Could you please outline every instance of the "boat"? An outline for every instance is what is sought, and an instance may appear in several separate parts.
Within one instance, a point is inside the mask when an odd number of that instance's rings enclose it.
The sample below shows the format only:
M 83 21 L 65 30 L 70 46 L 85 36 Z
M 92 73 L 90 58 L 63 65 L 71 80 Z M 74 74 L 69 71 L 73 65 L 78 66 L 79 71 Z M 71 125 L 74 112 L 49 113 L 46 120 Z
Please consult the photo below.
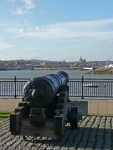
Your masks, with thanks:
M 89 83 L 87 84 L 83 84 L 83 87 L 87 87 L 96 88 L 98 87 L 98 84 L 93 84 Z
M 84 87 L 97 88 L 98 86 L 98 84 L 96 83 L 86 83 L 82 85 L 84 86 L 82 87 Z M 92 81 L 93 79 L 93 65 L 92 67 Z

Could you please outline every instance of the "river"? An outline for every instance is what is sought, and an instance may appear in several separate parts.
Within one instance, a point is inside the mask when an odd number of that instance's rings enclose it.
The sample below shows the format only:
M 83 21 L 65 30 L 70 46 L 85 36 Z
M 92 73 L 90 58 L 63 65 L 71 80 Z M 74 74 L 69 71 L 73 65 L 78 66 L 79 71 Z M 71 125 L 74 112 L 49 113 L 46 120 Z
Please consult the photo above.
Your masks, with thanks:
M 98 84 L 98 88 L 96 88 L 84 87 L 84 91 L 83 95 L 86 97 L 93 97 L 91 96 L 98 97 L 109 97 L 109 98 L 113 97 L 113 79 L 113 75 L 107 75 L 97 74 L 91 75 L 93 74 L 88 74 L 89 71 L 87 70 L 82 71 L 78 70 L 62 70 L 64 71 L 68 74 L 70 79 L 78 79 L 82 78 L 83 75 L 84 77 L 84 79 L 90 78 L 91 79 L 112 79 L 107 82 L 106 81 L 106 80 L 101 82 L 99 81 L 100 82 L 93 80 L 95 81 L 88 81 L 84 80 L 84 84 L 90 83 L 91 84 Z M 2 80 L 9 79 L 14 79 L 15 75 L 18 81 L 19 77 L 20 78 L 24 80 L 26 78 L 27 80 L 31 78 L 42 76 L 49 74 L 54 74 L 61 70 L 32 70 L 34 71 L 28 70 L 15 70 L 11 71 L 11 70 L 9 71 L 0 71 L 0 79 Z M 74 96 L 81 97 L 82 93 L 82 89 L 81 82 L 78 81 L 82 81 L 81 80 L 74 82 L 70 80 L 69 84 L 70 88 L 70 96 Z M 16 86 L 12 85 L 12 82 L 2 82 L 1 80 L 0 89 L 0 96 L 9 95 L 6 93 L 13 93 L 10 95 L 14 95 L 15 87 Z M 25 83 L 22 82 L 21 84 L 17 85 L 17 89 L 20 88 L 17 91 L 17 95 L 21 95 L 22 90 Z
M 34 71 L 28 70 L 12 70 L 7 71 L 0 71 L 0 78 L 4 79 L 7 78 L 14 78 L 15 75 L 17 78 L 32 78 L 42 76 L 44 75 L 57 73 L 58 71 L 62 71 L 60 70 L 32 70 Z M 97 78 L 102 79 L 113 79 L 113 75 L 95 74 L 86 74 L 90 71 L 86 70 L 82 71 L 78 70 L 62 70 L 68 73 L 70 79 L 75 78 L 82 78 L 83 75 L 85 79 L 86 78 L 94 78 L 99 79 Z

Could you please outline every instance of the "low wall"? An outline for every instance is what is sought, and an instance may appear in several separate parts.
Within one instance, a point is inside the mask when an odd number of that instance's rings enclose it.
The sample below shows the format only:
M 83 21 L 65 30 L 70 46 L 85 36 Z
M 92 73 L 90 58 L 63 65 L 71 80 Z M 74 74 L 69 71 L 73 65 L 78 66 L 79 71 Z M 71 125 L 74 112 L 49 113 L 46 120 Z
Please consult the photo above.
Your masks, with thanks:
M 70 98 L 70 105 L 73 106 L 78 106 L 79 110 L 79 114 L 83 116 L 87 116 L 88 114 L 88 101 L 78 100 L 71 100 Z

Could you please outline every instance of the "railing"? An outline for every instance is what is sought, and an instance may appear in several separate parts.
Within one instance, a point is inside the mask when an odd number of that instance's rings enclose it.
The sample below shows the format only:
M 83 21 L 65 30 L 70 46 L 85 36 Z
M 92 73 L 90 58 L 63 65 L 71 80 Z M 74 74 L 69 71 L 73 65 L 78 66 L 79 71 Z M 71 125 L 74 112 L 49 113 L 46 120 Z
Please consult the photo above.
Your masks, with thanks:
M 70 97 L 81 97 L 83 99 L 85 97 L 96 97 L 100 98 L 98 97 L 105 98 L 113 98 L 113 80 L 111 79 L 88 79 L 83 77 L 80 79 L 74 79 L 69 81 L 69 93 Z
M 12 97 L 17 98 L 18 97 L 22 97 L 22 91 L 25 84 L 29 79 L 23 79 L 25 80 L 21 79 L 17 79 L 15 75 L 14 79 L 0 79 L 0 97 Z
M 86 97 L 90 97 L 113 98 L 113 80 L 111 79 L 88 79 L 83 77 L 79 79 L 70 79 L 68 84 L 69 86 L 69 96 L 72 97 L 81 97 L 82 99 Z M 22 91 L 25 84 L 29 79 L 17 79 L 15 75 L 14 79 L 0 79 L 0 97 L 12 97 L 16 98 L 18 97 L 22 97 Z

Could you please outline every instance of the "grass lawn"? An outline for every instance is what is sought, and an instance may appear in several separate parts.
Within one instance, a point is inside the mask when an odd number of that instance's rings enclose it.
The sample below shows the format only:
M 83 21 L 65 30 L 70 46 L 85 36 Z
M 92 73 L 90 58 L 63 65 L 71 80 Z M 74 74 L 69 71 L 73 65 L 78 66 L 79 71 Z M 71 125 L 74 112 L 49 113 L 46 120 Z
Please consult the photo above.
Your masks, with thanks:
M 0 121 L 1 121 L 9 117 L 11 113 L 12 112 L 0 112 Z
M 110 114 L 103 114 L 105 115 L 99 114 L 88 114 L 88 116 L 93 117 L 91 116 L 95 116 L 108 117 L 113 117 L 113 114 L 109 115 Z

